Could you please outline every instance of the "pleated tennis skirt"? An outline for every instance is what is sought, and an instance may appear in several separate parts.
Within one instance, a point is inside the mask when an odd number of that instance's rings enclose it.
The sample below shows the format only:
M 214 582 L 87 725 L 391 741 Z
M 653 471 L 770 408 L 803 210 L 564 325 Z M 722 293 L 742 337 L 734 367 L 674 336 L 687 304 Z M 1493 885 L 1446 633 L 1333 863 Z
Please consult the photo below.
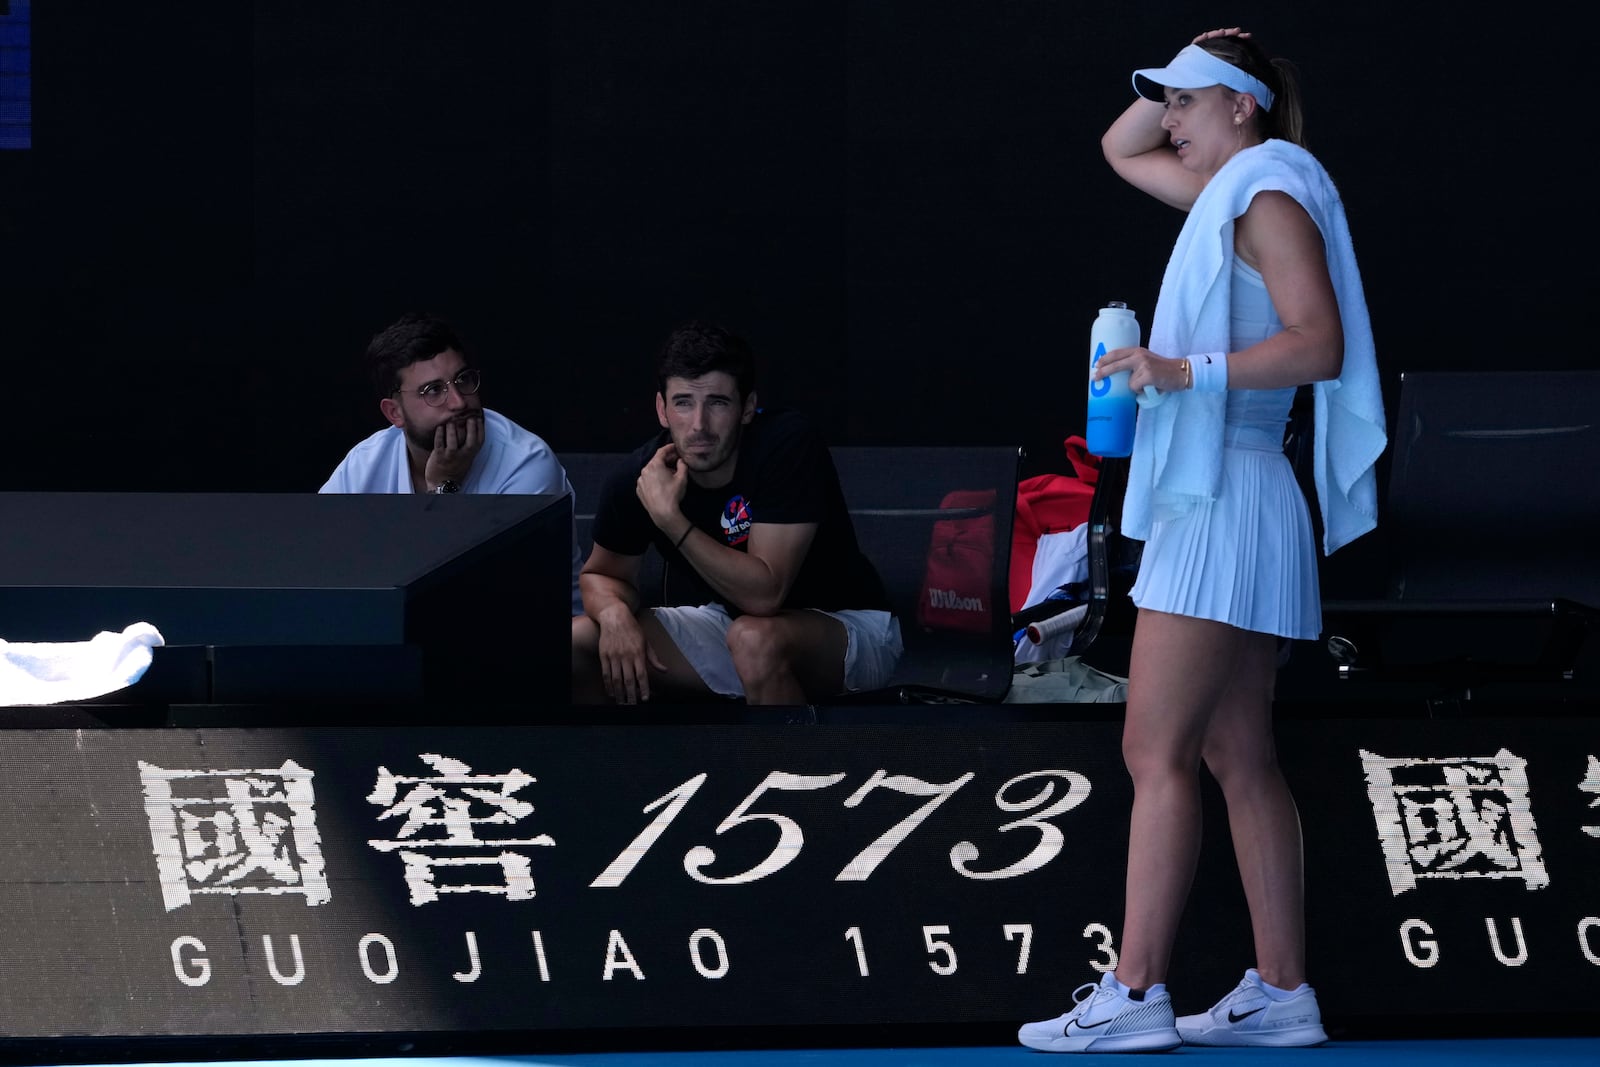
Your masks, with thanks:
M 1247 630 L 1312 641 L 1320 635 L 1322 625 L 1316 547 L 1307 503 L 1282 448 L 1274 442 L 1268 447 L 1229 444 L 1224 450 L 1222 485 L 1218 497 L 1179 514 L 1157 518 L 1143 549 L 1131 598 L 1137 607 L 1221 622 Z

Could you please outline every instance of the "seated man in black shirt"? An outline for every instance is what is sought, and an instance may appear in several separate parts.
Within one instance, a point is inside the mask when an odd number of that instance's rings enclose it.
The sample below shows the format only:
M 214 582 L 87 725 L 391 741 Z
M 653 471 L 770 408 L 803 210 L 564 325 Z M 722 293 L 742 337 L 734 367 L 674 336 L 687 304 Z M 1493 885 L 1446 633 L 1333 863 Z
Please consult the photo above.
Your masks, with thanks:
M 886 683 L 902 650 L 900 630 L 876 570 L 860 551 L 830 454 L 818 434 L 800 414 L 758 409 L 752 355 L 745 341 L 716 326 L 692 322 L 671 333 L 658 357 L 656 409 L 663 431 L 635 452 L 627 469 L 607 483 L 596 508 L 592 550 L 579 579 L 585 613 L 572 620 L 573 698 L 578 703 L 646 701 L 654 691 L 746 698 L 749 704 L 801 704 Z M 641 610 L 637 579 L 643 554 L 653 542 L 671 569 L 692 572 L 701 590 L 693 605 Z

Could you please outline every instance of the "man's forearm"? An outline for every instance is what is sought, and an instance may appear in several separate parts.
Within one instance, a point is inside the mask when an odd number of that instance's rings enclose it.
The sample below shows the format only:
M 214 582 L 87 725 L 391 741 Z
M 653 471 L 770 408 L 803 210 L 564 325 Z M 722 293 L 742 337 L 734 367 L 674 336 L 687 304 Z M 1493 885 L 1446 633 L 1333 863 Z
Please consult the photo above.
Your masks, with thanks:
M 715 538 L 696 527 L 683 540 L 679 547 L 680 552 L 705 583 L 729 604 L 745 614 L 760 616 L 774 615 L 781 609 L 788 592 L 789 583 L 772 569 L 764 558 L 719 543 Z
M 632 583 L 611 576 L 593 573 L 581 573 L 579 577 L 579 588 L 585 614 L 604 627 L 606 618 L 619 611 L 624 612 L 630 617 L 637 613 L 640 603 L 639 591 Z

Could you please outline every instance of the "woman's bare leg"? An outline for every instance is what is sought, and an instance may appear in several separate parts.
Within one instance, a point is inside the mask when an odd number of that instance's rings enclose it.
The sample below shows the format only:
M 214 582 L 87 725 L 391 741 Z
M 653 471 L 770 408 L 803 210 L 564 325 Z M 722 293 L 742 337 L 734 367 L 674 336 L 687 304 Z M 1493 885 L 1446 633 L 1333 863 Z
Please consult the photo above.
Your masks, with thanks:
M 1203 741 L 1202 758 L 1222 789 L 1227 806 L 1231 836 L 1252 923 L 1257 969 L 1266 982 L 1290 990 L 1305 980 L 1304 888 L 1302 840 L 1297 809 L 1278 762 L 1272 728 L 1272 703 L 1276 664 L 1276 640 L 1268 635 L 1251 634 L 1230 686 L 1212 716 Z
M 1216 709 L 1229 690 L 1252 634 L 1224 624 L 1141 609 L 1135 626 L 1122 753 L 1135 787 L 1129 839 L 1124 922 L 1116 976 L 1131 988 L 1144 988 L 1165 980 L 1178 925 L 1197 864 L 1202 826 L 1199 773 L 1203 745 Z

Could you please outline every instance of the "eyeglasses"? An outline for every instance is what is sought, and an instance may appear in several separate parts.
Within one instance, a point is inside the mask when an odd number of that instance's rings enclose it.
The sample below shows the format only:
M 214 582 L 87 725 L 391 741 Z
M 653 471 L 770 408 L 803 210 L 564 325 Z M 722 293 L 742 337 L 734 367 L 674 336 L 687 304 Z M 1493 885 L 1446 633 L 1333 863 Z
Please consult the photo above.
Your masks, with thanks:
M 435 407 L 442 405 L 447 398 L 449 389 L 452 385 L 461 396 L 469 396 L 477 393 L 481 384 L 481 371 L 475 368 L 464 368 L 452 379 L 430 381 L 416 388 L 415 392 L 428 406 Z M 404 392 L 404 389 L 395 389 L 396 393 Z

